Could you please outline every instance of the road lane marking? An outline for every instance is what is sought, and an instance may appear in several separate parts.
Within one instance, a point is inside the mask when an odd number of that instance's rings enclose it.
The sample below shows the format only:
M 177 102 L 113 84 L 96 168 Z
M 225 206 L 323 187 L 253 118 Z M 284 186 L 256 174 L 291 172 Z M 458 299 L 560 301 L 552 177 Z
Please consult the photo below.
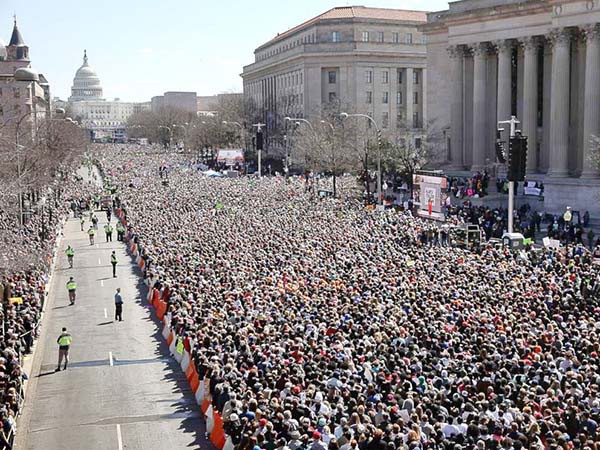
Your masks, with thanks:
M 98 262 L 98 264 L 101 265 L 101 260 L 99 257 Z
M 104 286 L 104 280 L 100 280 L 101 286 Z
M 108 317 L 107 313 L 107 309 L 105 307 L 104 310 L 104 317 L 107 318 Z
M 99 244 L 95 244 L 96 248 L 99 248 Z
M 119 424 L 116 425 L 117 432 L 118 446 L 118 450 L 123 450 L 123 446 L 121 428 L 120 424 Z
M 109 364 L 110 366 L 114 366 L 114 364 L 112 352 L 109 352 Z

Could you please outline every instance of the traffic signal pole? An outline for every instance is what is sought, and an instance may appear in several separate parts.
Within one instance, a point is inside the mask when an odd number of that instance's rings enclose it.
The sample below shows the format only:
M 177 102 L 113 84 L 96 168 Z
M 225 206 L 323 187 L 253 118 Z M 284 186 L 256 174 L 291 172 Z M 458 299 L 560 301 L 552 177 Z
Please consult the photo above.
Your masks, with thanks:
M 514 219 L 513 215 L 514 209 L 514 198 L 515 182 L 509 180 L 509 184 L 508 186 L 509 190 L 508 195 L 508 233 L 513 233 L 514 223 Z M 511 120 L 497 122 L 500 124 L 510 124 L 510 138 L 514 138 L 517 132 L 516 125 L 520 123 L 515 116 L 511 116 Z

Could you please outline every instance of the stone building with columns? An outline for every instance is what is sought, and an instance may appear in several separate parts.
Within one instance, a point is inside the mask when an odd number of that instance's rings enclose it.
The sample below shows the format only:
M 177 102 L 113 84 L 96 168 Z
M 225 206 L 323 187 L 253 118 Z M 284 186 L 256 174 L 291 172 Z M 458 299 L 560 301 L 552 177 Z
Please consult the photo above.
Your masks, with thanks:
M 495 158 L 495 135 L 498 121 L 516 115 L 521 122 L 520 127 L 528 142 L 527 170 L 529 179 L 544 182 L 545 188 L 544 210 L 559 211 L 567 207 L 600 213 L 600 181 L 598 172 L 589 159 L 591 135 L 600 135 L 600 0 L 462 0 L 450 3 L 447 11 L 429 13 L 427 24 L 421 27 L 427 38 L 427 111 L 432 122 L 443 131 L 444 139 L 437 143 L 446 155 L 448 169 L 477 171 L 494 164 Z
M 420 129 L 427 119 L 425 82 L 427 75 L 425 59 L 426 48 L 423 34 L 416 28 L 426 22 L 426 12 L 355 6 L 333 8 L 280 34 L 257 48 L 254 53 L 254 62 L 244 67 L 242 74 L 245 98 L 256 105 L 267 128 L 267 146 L 272 149 L 282 143 L 277 141 L 286 125 L 284 118 L 288 116 L 315 119 L 327 104 L 337 103 L 353 111 L 370 115 L 385 132 L 407 126 L 412 129 Z

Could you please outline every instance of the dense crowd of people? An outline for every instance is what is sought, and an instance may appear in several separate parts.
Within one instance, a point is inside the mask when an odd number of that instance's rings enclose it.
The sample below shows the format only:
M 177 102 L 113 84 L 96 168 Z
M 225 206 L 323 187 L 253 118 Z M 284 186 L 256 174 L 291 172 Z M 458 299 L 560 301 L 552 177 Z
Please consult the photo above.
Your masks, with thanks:
M 0 395 L 0 448 L 11 450 L 16 430 L 16 419 L 23 402 L 23 385 L 28 375 L 22 369 L 23 357 L 31 352 L 33 344 L 39 333 L 39 326 L 52 259 L 63 219 L 68 212 L 69 203 L 85 198 L 97 189 L 79 180 L 70 180 L 62 183 L 59 189 L 48 191 L 50 195 L 42 211 L 41 199 L 37 193 L 29 193 L 27 199 L 34 208 L 25 214 L 23 227 L 19 225 L 19 216 L 13 202 L 11 208 L 0 209 L 0 244 L 3 250 L 0 256 Z M 1 198 L 2 205 L 10 205 L 15 195 Z
M 119 200 L 128 221 L 130 238 L 136 242 L 146 263 L 145 276 L 150 286 L 159 289 L 168 303 L 168 319 L 173 330 L 193 341 L 192 360 L 201 379 L 209 379 L 212 404 L 223 416 L 225 430 L 239 450 L 554 449 L 598 449 L 600 410 L 600 273 L 588 249 L 570 245 L 564 251 L 516 252 L 486 246 L 477 253 L 444 246 L 426 246 L 419 240 L 426 223 L 407 212 L 374 213 L 342 194 L 343 201 L 306 194 L 301 179 L 208 179 L 186 164 L 180 155 L 151 155 L 136 159 L 139 148 L 120 148 L 110 153 L 103 147 L 105 171 L 119 190 Z M 158 175 L 160 166 L 167 168 L 168 183 Z

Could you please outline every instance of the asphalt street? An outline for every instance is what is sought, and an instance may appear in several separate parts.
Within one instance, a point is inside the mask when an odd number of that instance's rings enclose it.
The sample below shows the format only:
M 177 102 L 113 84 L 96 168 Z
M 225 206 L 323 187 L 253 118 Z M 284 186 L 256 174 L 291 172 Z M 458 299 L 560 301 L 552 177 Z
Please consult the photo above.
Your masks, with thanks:
M 150 307 L 145 300 L 145 289 L 133 260 L 127 255 L 125 245 L 116 241 L 116 231 L 112 243 L 106 243 L 103 228 L 106 219 L 105 212 L 97 212 L 100 222 L 95 245 L 91 246 L 86 233 L 80 230 L 79 220 L 72 218 L 67 222 L 52 285 L 31 374 L 24 412 L 19 420 L 16 446 L 17 450 L 120 450 L 210 448 L 204 437 L 204 423 L 184 375 L 169 354 L 167 346 L 159 335 L 159 325 L 152 319 Z M 57 339 L 64 326 L 73 336 L 68 370 L 56 372 L 58 353 Z M 114 294 L 119 286 L 124 300 L 123 322 L 114 322 Z M 73 276 L 78 284 L 76 305 L 70 307 L 66 287 L 69 276 Z M 75 249 L 74 268 L 69 270 L 64 250 L 69 243 Z M 110 257 L 112 249 L 116 251 L 118 259 L 117 278 L 113 278 Z

